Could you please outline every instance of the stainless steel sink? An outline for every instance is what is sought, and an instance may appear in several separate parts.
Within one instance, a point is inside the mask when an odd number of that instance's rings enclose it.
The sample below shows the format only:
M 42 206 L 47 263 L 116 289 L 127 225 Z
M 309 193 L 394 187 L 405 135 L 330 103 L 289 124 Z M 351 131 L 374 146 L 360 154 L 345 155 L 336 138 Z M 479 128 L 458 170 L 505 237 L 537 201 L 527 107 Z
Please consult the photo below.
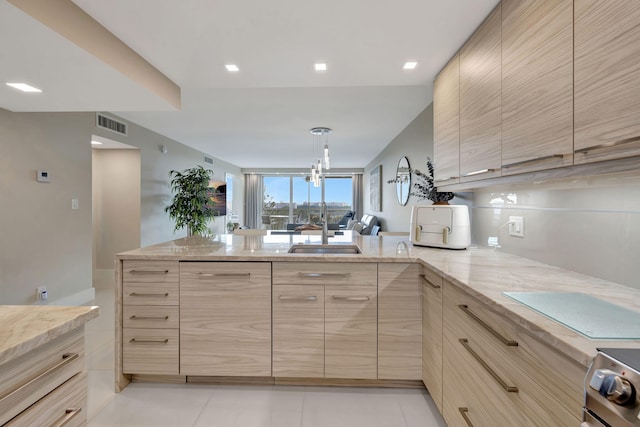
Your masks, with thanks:
M 326 245 L 318 244 L 294 244 L 288 251 L 288 253 L 330 254 L 361 254 L 362 252 L 357 245 L 346 245 L 330 244 Z

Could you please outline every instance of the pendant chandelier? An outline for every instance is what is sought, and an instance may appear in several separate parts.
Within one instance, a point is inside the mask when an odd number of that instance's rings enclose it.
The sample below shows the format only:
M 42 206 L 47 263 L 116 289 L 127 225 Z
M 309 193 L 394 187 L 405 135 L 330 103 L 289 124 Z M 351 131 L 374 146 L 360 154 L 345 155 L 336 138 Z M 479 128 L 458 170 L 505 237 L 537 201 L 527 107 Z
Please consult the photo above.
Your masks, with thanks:
M 323 177 L 323 171 L 330 169 L 330 165 L 328 141 L 328 135 L 333 131 L 329 128 L 325 127 L 315 127 L 309 130 L 313 137 L 314 154 L 318 155 L 317 163 L 311 165 L 311 180 L 314 184 L 315 187 L 319 187 L 321 178 Z

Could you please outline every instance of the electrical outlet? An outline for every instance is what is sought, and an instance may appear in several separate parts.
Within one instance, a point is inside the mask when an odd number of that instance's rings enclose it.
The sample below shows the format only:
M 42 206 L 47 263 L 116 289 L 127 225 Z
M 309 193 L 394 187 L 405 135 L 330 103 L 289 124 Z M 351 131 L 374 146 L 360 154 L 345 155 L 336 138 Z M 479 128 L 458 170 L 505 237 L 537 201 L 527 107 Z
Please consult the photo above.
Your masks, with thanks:
M 509 235 L 517 237 L 524 237 L 524 217 L 514 216 L 509 216 Z
M 41 286 L 36 288 L 36 297 L 38 301 L 46 301 L 48 298 L 48 292 L 46 286 Z
M 75 210 L 79 209 L 79 200 L 74 198 L 74 199 L 71 200 L 71 207 L 74 211 Z

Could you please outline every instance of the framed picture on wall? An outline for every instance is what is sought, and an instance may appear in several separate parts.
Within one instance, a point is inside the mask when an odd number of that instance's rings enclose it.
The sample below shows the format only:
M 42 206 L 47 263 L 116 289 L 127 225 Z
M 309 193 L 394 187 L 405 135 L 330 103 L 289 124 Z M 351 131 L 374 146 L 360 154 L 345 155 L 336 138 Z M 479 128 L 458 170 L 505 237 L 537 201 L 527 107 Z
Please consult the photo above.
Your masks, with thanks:
M 369 187 L 370 185 L 370 207 L 373 211 L 382 212 L 381 195 L 382 169 L 382 165 L 377 165 L 379 166 L 373 168 L 370 172 Z

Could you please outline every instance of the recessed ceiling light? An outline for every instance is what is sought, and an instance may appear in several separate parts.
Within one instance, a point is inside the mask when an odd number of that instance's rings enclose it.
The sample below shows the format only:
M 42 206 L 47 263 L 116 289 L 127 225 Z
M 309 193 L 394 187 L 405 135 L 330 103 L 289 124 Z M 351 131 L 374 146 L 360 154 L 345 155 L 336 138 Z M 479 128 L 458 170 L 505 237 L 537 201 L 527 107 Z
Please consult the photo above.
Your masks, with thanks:
M 234 64 L 226 64 L 225 66 L 228 71 L 231 72 L 238 72 L 239 70 L 238 66 Z
M 102 145 L 103 143 L 98 141 L 92 140 L 91 143 L 93 145 Z
M 9 86 L 22 91 L 25 92 L 31 92 L 35 93 L 42 92 L 42 90 L 29 85 L 24 83 L 7 83 L 5 84 Z
M 416 68 L 418 64 L 418 62 L 414 61 L 408 61 L 407 63 L 406 61 L 403 67 L 404 70 L 412 70 Z
M 315 71 L 327 71 L 327 63 L 325 62 L 316 62 L 314 65 Z

